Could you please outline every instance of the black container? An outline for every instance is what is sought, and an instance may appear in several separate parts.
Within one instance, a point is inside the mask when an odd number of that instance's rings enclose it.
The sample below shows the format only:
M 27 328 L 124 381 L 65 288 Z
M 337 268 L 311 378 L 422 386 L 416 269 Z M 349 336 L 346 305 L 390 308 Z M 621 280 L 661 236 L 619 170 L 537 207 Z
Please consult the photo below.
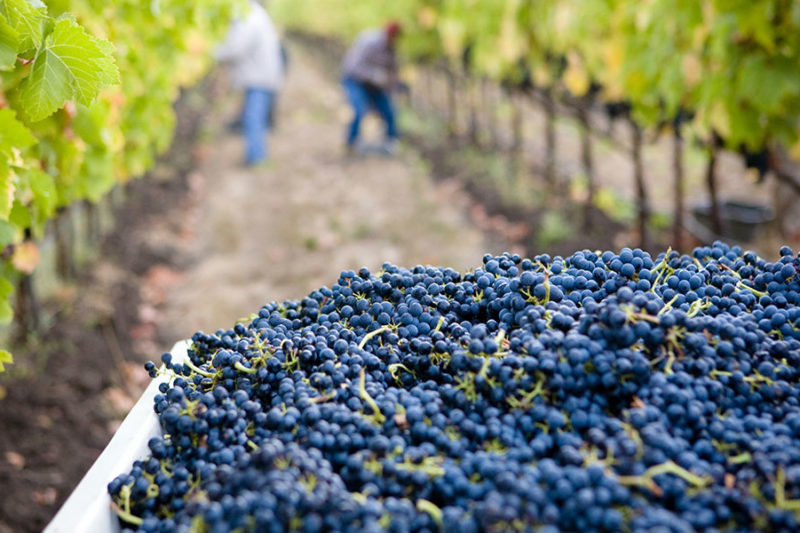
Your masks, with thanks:
M 729 201 L 724 201 L 719 203 L 719 211 L 721 227 L 721 234 L 712 236 L 715 240 L 719 238 L 741 242 L 751 242 L 776 219 L 773 209 L 768 206 L 749 204 L 743 202 Z M 692 206 L 691 213 L 694 218 L 708 234 L 713 234 L 711 216 L 711 208 L 710 203 Z

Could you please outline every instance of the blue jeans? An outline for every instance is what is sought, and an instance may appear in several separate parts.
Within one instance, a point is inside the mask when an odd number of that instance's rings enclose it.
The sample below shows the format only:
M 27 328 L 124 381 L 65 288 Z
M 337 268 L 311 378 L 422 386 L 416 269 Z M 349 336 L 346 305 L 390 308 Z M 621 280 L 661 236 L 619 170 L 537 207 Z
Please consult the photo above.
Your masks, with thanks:
M 267 159 L 268 155 L 266 134 L 268 127 L 268 122 L 267 118 L 275 96 L 273 91 L 264 89 L 248 88 L 245 95 L 242 118 L 243 131 L 246 145 L 246 153 L 245 160 L 247 164 L 255 164 Z
M 394 109 L 388 91 L 373 86 L 367 85 L 352 78 L 344 78 L 342 82 L 347 97 L 354 111 L 354 116 L 347 132 L 347 145 L 352 147 L 358 139 L 361 119 L 368 113 L 370 109 L 374 109 L 382 118 L 386 126 L 386 137 L 391 140 L 397 138 L 397 134 Z

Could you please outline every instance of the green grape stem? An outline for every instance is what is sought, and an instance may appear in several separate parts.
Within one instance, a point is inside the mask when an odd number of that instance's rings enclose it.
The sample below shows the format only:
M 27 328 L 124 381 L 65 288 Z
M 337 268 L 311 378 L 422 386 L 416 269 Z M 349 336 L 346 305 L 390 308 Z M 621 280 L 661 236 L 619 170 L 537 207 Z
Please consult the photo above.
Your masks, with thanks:
M 381 327 L 368 333 L 363 337 L 358 346 L 359 349 L 363 349 L 367 342 L 374 337 L 379 335 L 384 332 L 392 329 L 391 325 L 385 325 Z
M 374 400 L 368 393 L 365 386 L 365 370 L 362 368 L 360 372 L 359 387 L 359 395 L 369 406 L 372 409 L 374 418 L 379 424 L 383 424 L 386 420 L 384 415 L 381 412 L 377 404 Z
M 430 515 L 441 531 L 443 528 L 443 515 L 441 509 L 433 503 L 427 500 L 423 499 L 418 499 L 416 505 L 417 510 L 427 513 Z
M 184 364 L 190 368 L 194 372 L 204 377 L 210 378 L 214 378 L 216 374 L 206 371 L 205 371 L 193 364 L 190 358 L 187 357 L 184 361 Z

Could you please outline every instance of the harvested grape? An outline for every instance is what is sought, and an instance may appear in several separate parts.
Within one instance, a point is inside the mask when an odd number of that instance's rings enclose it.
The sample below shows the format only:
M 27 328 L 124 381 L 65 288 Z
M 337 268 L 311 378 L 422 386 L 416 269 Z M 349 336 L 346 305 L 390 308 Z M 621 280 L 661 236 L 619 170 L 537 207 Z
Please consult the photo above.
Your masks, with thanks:
M 599 253 L 581 250 L 569 257 L 484 256 L 482 267 L 462 274 L 448 268 L 383 266 L 380 273 L 345 271 L 331 288 L 322 287 L 301 300 L 267 304 L 247 322 L 213 334 L 195 333 L 184 364 L 165 354 L 161 370 L 174 378 L 154 400 L 165 436 L 150 441 L 151 455 L 108 485 L 124 525 L 139 531 L 634 531 L 795 531 L 800 513 L 800 260 L 784 248 L 777 263 L 717 242 L 685 256 L 671 251 L 654 258 L 638 249 Z

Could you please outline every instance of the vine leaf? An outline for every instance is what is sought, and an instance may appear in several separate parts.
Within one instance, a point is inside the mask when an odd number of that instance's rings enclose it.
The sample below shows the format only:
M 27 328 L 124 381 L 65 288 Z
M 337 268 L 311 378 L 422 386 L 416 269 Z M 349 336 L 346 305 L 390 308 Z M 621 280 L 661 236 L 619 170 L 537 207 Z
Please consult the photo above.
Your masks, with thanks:
M 0 247 L 5 247 L 13 243 L 15 239 L 16 235 L 16 230 L 13 225 L 6 221 L 0 220 Z
M 54 215 L 58 198 L 58 193 L 55 181 L 52 176 L 38 169 L 29 169 L 27 173 L 28 183 L 34 198 L 33 206 L 35 211 L 35 221 L 39 226 L 43 227 L 47 220 Z
M 9 300 L 14 288 L 10 281 L 0 277 L 0 324 L 6 324 L 10 323 L 13 317 L 13 310 Z M 2 368 L 2 362 L 11 362 L 11 355 L 4 350 L 0 350 L 0 368 Z
M 16 189 L 16 175 L 4 157 L 0 159 L 0 220 L 7 221 L 10 215 Z
M 15 29 L 0 15 L 0 70 L 9 70 L 13 68 L 17 58 L 19 43 L 19 36 Z
M 32 133 L 17 119 L 14 110 L 8 109 L 0 109 L 0 154 L 4 154 L 7 158 L 11 155 L 13 148 L 26 148 L 35 144 L 36 140 Z
M 5 22 L 19 37 L 15 47 L 15 55 L 40 46 L 43 39 L 43 24 L 47 18 L 45 6 L 40 1 L 18 0 L 4 0 L 0 5 L 0 16 Z
M 16 174 L 11 165 L 19 153 L 19 149 L 26 148 L 35 144 L 36 140 L 30 131 L 17 119 L 14 111 L 10 109 L 0 109 L 0 220 L 8 220 L 10 213 L 16 189 Z
M 13 363 L 13 357 L 8 351 L 4 350 L 0 350 L 0 372 L 5 371 L 4 364 Z
M 23 82 L 20 87 L 21 102 L 29 118 L 34 122 L 47 117 L 63 106 L 66 101 L 74 99 L 88 106 L 103 87 L 119 82 L 119 73 L 112 56 L 112 45 L 106 41 L 92 37 L 69 16 L 58 19 L 51 34 L 47 36 L 44 44 L 38 51 L 35 57 L 30 75 Z

